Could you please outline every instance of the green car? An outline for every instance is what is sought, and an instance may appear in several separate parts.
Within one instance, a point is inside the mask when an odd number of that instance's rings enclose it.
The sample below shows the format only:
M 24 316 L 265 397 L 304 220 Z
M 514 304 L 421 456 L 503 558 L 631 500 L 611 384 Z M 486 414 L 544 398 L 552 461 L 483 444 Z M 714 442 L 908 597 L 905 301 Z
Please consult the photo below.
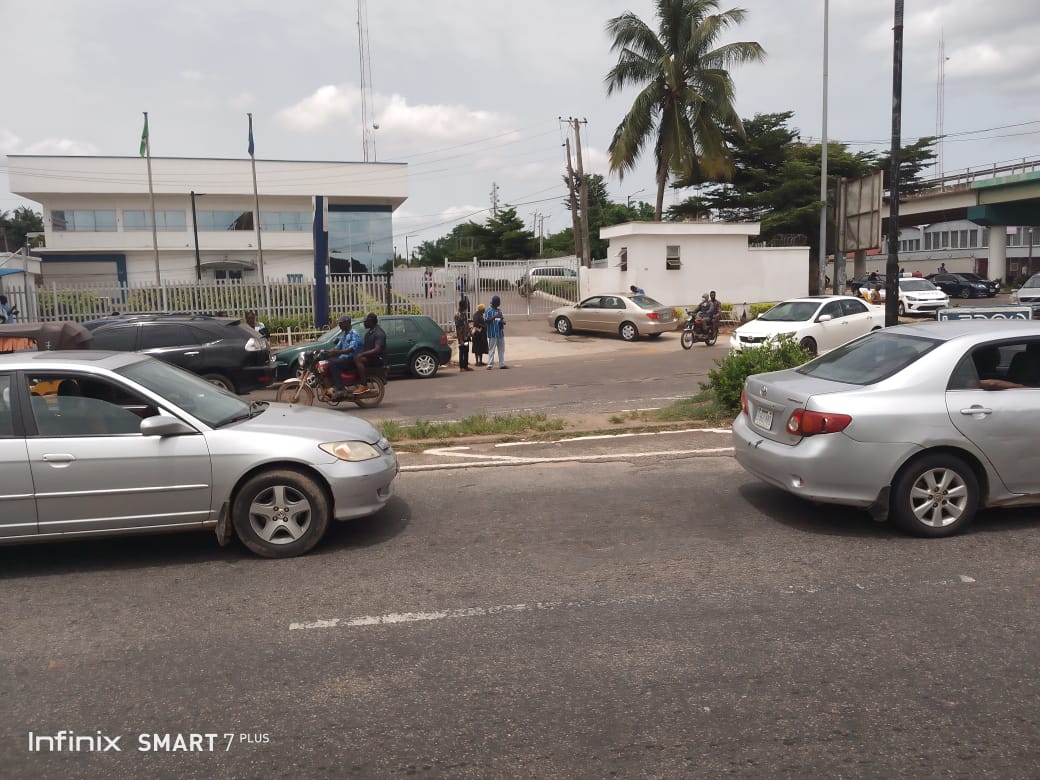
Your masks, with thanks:
M 440 366 L 445 365 L 452 359 L 452 349 L 442 328 L 431 317 L 420 315 L 380 315 L 379 322 L 387 337 L 385 360 L 388 370 L 393 373 L 407 372 L 418 378 L 429 378 L 435 376 Z M 314 341 L 296 345 L 279 350 L 274 354 L 275 366 L 275 380 L 280 381 L 296 376 L 299 357 L 302 353 L 322 349 L 332 349 L 341 332 L 338 325 Z M 365 331 L 362 321 L 353 324 L 353 329 L 364 335 Z

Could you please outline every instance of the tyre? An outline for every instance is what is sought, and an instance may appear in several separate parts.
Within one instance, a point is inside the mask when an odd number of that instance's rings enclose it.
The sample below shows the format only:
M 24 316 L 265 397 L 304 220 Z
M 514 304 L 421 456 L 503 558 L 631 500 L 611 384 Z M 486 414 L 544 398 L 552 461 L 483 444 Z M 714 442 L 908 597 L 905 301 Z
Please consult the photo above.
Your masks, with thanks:
M 684 350 L 690 350 L 694 344 L 694 336 L 691 330 L 684 329 L 681 336 L 681 344 Z
M 816 357 L 818 352 L 818 346 L 816 341 L 811 337 L 805 337 L 799 342 L 799 346 L 809 352 L 814 357 Z
M 385 384 L 382 379 L 375 377 L 368 378 L 368 388 L 377 392 L 377 395 L 373 395 L 368 397 L 354 399 L 354 401 L 360 408 L 370 408 L 378 406 L 383 401 L 385 394 Z
M 282 383 L 278 389 L 276 395 L 276 401 L 286 403 L 297 403 L 310 406 L 314 404 L 315 396 L 314 390 L 309 386 L 297 380 L 289 380 Z
M 624 341 L 631 342 L 637 340 L 639 335 L 638 330 L 634 324 L 630 322 L 623 322 L 619 329 L 619 335 Z
M 413 355 L 409 362 L 409 370 L 412 375 L 418 378 L 430 378 L 436 375 L 439 366 L 436 356 L 431 352 L 427 350 L 421 350 Z
M 926 537 L 944 537 L 959 533 L 972 521 L 978 507 L 979 495 L 978 481 L 973 470 L 963 459 L 953 455 L 935 454 L 913 461 L 904 468 L 893 483 L 891 509 L 894 519 L 901 528 L 914 535 Z
M 232 381 L 224 375 L 217 373 L 202 374 L 202 378 L 214 385 L 223 389 L 232 394 L 236 394 L 236 390 Z
M 716 343 L 718 339 L 719 333 L 717 329 L 713 329 L 709 337 L 705 341 L 706 346 L 712 346 Z
M 897 308 L 898 316 L 902 317 L 906 316 L 906 312 L 905 307 L 902 301 L 900 301 Z
M 557 318 L 554 325 L 557 332 L 565 336 L 570 335 L 573 331 L 572 324 L 568 318 L 562 316 Z
M 964 287 L 958 294 L 961 299 L 968 299 L 972 297 L 972 292 L 970 288 Z
M 330 505 L 325 493 L 313 478 L 292 470 L 273 470 L 255 475 L 238 490 L 232 505 L 232 523 L 239 538 L 246 547 L 256 554 L 270 558 L 285 558 L 303 554 L 312 549 L 325 534 L 330 518 Z

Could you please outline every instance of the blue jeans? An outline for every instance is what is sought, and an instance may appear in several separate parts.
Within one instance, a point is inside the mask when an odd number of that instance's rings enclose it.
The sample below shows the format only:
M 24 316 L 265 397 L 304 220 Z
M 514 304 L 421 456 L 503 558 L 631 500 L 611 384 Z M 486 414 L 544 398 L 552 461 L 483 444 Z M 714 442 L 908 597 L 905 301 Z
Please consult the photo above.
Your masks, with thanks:
M 500 365 L 505 365 L 505 336 L 488 337 L 489 346 L 488 359 L 487 364 L 489 368 L 493 366 L 496 349 L 498 350 L 499 360 Z

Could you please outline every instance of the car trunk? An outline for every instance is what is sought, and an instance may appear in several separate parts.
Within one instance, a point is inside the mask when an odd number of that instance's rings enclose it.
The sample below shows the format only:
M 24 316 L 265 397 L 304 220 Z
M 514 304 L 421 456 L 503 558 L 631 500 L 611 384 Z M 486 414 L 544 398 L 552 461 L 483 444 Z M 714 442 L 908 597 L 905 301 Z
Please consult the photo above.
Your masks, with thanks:
M 745 385 L 745 398 L 749 426 L 765 438 L 783 444 L 796 445 L 803 436 L 791 434 L 786 427 L 789 419 L 796 410 L 804 409 L 812 397 L 849 389 L 853 385 L 805 376 L 793 370 L 749 376 Z

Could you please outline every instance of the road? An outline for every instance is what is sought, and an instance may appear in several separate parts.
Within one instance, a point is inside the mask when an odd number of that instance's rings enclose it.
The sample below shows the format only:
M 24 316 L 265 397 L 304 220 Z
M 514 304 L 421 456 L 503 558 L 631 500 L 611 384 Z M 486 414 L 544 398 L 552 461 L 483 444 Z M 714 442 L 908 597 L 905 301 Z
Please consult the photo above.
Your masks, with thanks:
M 729 456 L 726 432 L 691 431 L 605 439 L 480 446 L 403 455 L 396 498 L 375 518 L 337 526 L 314 554 L 282 562 L 252 558 L 237 545 L 219 549 L 208 534 L 0 549 L 0 611 L 3 719 L 0 762 L 4 777 L 503 777 L 1024 777 L 1039 774 L 1040 684 L 1037 647 L 1040 544 L 1036 512 L 988 512 L 970 534 L 943 541 L 909 539 L 855 511 L 808 505 L 749 478 Z M 29 751 L 29 734 L 54 736 L 62 729 L 116 741 L 121 751 L 60 753 Z M 155 749 L 157 735 L 220 735 L 196 753 Z

